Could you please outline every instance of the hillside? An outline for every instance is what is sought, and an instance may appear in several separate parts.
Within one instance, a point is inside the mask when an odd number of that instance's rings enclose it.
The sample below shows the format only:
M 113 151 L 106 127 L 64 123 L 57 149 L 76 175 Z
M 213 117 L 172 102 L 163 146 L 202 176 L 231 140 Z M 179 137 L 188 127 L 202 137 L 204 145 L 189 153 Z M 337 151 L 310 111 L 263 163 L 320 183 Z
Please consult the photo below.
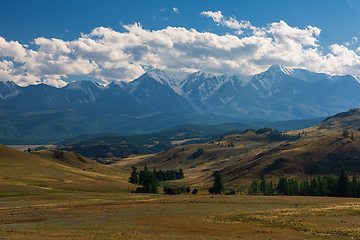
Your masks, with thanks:
M 185 178 L 184 180 L 190 184 L 200 185 L 207 184 L 211 181 L 210 174 L 211 176 L 213 170 L 220 170 L 230 165 L 236 164 L 239 160 L 239 159 L 248 158 L 265 149 L 273 148 L 281 144 L 282 140 L 275 140 L 269 137 L 270 133 L 256 134 L 253 130 L 248 130 L 241 134 L 230 135 L 222 137 L 210 142 L 201 144 L 193 144 L 175 147 L 156 154 L 135 157 L 124 159 L 117 163 L 111 165 L 116 167 L 120 167 L 129 170 L 132 165 L 135 165 L 139 167 L 146 165 L 151 169 L 176 169 L 180 168 L 184 170 Z M 201 153 L 197 154 L 200 148 Z
M 129 169 L 131 165 L 142 166 L 146 165 L 151 169 L 172 169 L 183 168 L 186 178 L 183 180 L 194 185 L 210 184 L 212 171 L 219 170 L 229 185 L 248 184 L 251 179 L 263 173 L 270 179 L 277 180 L 279 176 L 287 175 L 303 178 L 315 175 L 338 175 L 342 163 L 350 174 L 360 175 L 360 134 L 359 130 L 360 114 L 360 109 L 352 109 L 347 112 L 337 114 L 312 127 L 306 129 L 281 133 L 271 131 L 255 132 L 250 130 L 240 134 L 225 136 L 203 144 L 194 144 L 176 147 L 160 153 L 146 156 L 127 159 L 113 165 Z M 342 135 L 344 129 L 349 130 L 349 137 L 345 139 Z M 201 149 L 201 154 L 195 153 Z M 350 138 L 353 133 L 353 139 Z
M 104 133 L 104 136 L 88 135 L 81 135 L 77 137 L 63 141 L 58 143 L 59 148 L 75 151 L 85 156 L 93 158 L 122 157 L 132 154 L 150 154 L 160 152 L 178 145 L 197 143 L 205 143 L 216 139 L 223 136 L 240 133 L 247 129 L 257 129 L 265 127 L 269 127 L 281 131 L 297 130 L 312 126 L 322 121 L 325 118 L 316 118 L 312 119 L 271 122 L 239 123 L 228 123 L 212 125 L 196 124 L 186 124 L 180 125 L 154 133 L 131 135 L 121 135 L 114 133 Z
M 128 175 L 120 169 L 102 165 L 73 152 L 64 152 L 52 150 L 40 151 L 32 153 L 24 152 L 0 145 L 0 174 L 1 178 L 0 187 L 0 194 L 32 194 L 46 192 L 73 191 L 125 191 L 128 187 L 133 188 L 133 186 L 127 182 Z
M 328 175 L 338 175 L 342 164 L 346 167 L 350 176 L 353 174 L 360 175 L 360 133 L 354 133 L 355 140 L 346 139 L 337 134 L 321 137 L 316 139 L 299 141 L 292 143 L 285 143 L 270 150 L 266 150 L 259 153 L 252 157 L 240 160 L 235 164 L 230 165 L 222 169 L 222 174 L 230 181 L 240 178 L 246 178 L 260 175 L 260 173 L 272 176 L 297 176 L 303 178 L 307 176 Z M 244 171 L 247 169 L 251 170 L 250 172 Z

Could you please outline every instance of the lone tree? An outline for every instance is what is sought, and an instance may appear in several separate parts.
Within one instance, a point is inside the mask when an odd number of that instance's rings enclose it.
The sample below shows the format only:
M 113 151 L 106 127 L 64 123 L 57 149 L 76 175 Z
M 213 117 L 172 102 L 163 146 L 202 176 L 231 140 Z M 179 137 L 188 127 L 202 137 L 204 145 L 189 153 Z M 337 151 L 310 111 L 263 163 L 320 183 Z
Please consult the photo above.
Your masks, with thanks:
M 267 191 L 267 186 L 265 177 L 263 173 L 261 173 L 260 177 L 260 181 L 259 188 L 260 190 L 264 195 Z
M 129 183 L 130 182 L 134 184 L 138 184 L 139 182 L 137 171 L 137 168 L 134 166 L 131 167 L 132 169 L 133 170 L 129 179 Z
M 339 178 L 338 181 L 338 196 L 341 197 L 349 197 L 350 195 L 350 188 L 349 179 L 346 173 L 345 168 L 343 163 L 342 165 Z
M 218 194 L 220 194 L 224 192 L 224 189 L 222 175 L 216 170 L 214 170 L 212 175 L 214 178 L 214 182 L 213 187 L 209 189 L 209 192 L 213 194 L 213 193 Z

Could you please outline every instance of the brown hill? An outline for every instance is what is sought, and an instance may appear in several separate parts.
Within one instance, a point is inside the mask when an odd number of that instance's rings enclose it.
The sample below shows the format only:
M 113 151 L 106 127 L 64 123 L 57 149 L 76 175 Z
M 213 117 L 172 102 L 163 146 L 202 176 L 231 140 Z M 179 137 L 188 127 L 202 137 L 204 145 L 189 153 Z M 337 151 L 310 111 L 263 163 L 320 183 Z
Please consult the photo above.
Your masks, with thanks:
M 102 165 L 73 152 L 58 152 L 59 156 L 57 159 L 56 151 L 52 150 L 40 151 L 33 153 L 27 153 L 4 146 L 0 144 L 0 174 L 1 178 L 0 185 L 0 195 L 5 193 L 9 194 L 24 194 L 44 192 L 69 191 L 122 191 L 128 188 L 135 188 L 127 182 L 128 174 L 118 168 Z
M 289 139 L 273 138 L 274 132 L 267 132 L 258 134 L 253 131 L 247 131 L 242 134 L 231 135 L 223 137 L 205 144 L 195 144 L 172 148 L 166 151 L 156 154 L 128 159 L 113 165 L 122 167 L 129 170 L 132 164 L 141 168 L 145 164 L 151 169 L 174 169 L 183 168 L 185 175 L 184 182 L 197 185 L 210 184 L 212 180 L 211 175 L 213 170 L 219 170 L 228 184 L 248 184 L 251 179 L 263 173 L 269 178 L 278 179 L 279 176 L 286 175 L 296 176 L 303 178 L 314 175 L 323 175 L 327 174 L 338 175 L 342 163 L 350 173 L 360 174 L 360 131 L 360 109 L 352 109 L 347 112 L 338 114 L 328 118 L 319 124 L 311 128 L 283 133 L 283 136 L 287 135 Z M 354 140 L 341 136 L 345 128 L 354 136 Z M 194 157 L 201 148 L 202 154 Z M 290 136 L 301 137 L 297 141 Z
M 229 165 L 221 171 L 230 181 L 239 178 L 246 178 L 254 176 L 258 176 L 262 173 L 272 176 L 279 176 L 286 175 L 302 177 L 317 175 L 337 175 L 340 171 L 341 165 L 344 164 L 345 168 L 351 173 L 360 174 L 360 133 L 354 133 L 354 140 L 346 139 L 338 134 L 331 135 L 309 140 L 302 140 L 291 143 L 285 143 L 270 150 L 263 151 L 249 158 L 241 160 L 235 164 Z
M 303 138 L 312 138 L 322 136 L 327 136 L 338 133 L 342 133 L 344 129 L 346 129 L 351 132 L 356 132 L 360 130 L 360 109 L 359 108 L 355 109 L 351 109 L 346 112 L 342 112 L 335 115 L 329 117 L 320 123 L 312 127 L 306 129 L 293 131 L 289 132 L 289 134 L 296 134 L 301 133 Z

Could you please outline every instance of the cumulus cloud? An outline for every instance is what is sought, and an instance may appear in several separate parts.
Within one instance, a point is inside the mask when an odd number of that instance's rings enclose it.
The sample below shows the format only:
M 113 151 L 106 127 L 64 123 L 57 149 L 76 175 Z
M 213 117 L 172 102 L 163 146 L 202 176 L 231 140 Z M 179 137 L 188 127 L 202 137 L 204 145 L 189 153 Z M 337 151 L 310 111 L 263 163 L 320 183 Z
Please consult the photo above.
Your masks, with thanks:
M 237 31 L 237 33 L 221 35 L 209 32 L 200 32 L 195 29 L 188 29 L 181 27 L 169 27 L 158 30 L 148 30 L 143 28 L 140 23 L 124 25 L 125 32 L 118 32 L 110 28 L 100 27 L 93 29 L 90 33 L 82 34 L 80 38 L 69 41 L 53 38 L 49 39 L 41 37 L 34 39 L 32 49 L 15 41 L 7 41 L 0 36 L 0 80 L 11 80 L 23 86 L 30 84 L 47 83 L 56 86 L 62 86 L 67 83 L 60 80 L 69 75 L 79 75 L 92 77 L 104 81 L 119 80 L 130 81 L 144 73 L 145 66 L 149 66 L 172 71 L 190 71 L 203 70 L 220 74 L 230 72 L 248 75 L 258 73 L 265 70 L 273 64 L 282 64 L 286 66 L 306 68 L 311 71 L 322 72 L 333 74 L 349 74 L 360 76 L 360 65 L 359 48 L 355 51 L 351 50 L 345 45 L 334 44 L 329 46 L 320 46 L 318 39 L 321 33 L 319 28 L 312 26 L 301 28 L 289 26 L 285 21 L 271 23 L 266 26 L 258 27 L 253 26 L 247 21 L 238 21 L 233 18 L 227 18 L 218 12 L 202 12 L 201 14 L 212 19 L 216 23 Z M 245 29 L 252 30 L 245 37 L 238 34 Z M 322 50 L 324 47 L 329 49 L 329 54 L 323 54 Z M 358 39 L 352 39 L 354 43 Z
M 178 8 L 174 7 L 173 8 L 173 12 L 175 13 L 179 13 L 179 12 Z
M 242 28 L 243 29 L 256 29 L 249 23 L 251 22 L 242 20 L 239 23 L 235 18 L 231 17 L 228 19 L 224 18 L 224 17 L 221 12 L 221 11 L 214 12 L 210 11 L 204 11 L 200 14 L 211 18 L 212 18 L 214 22 L 219 23 L 217 24 L 222 25 L 228 27 L 232 29 L 236 29 L 237 30 L 236 33 L 238 34 L 242 34 L 243 32 Z

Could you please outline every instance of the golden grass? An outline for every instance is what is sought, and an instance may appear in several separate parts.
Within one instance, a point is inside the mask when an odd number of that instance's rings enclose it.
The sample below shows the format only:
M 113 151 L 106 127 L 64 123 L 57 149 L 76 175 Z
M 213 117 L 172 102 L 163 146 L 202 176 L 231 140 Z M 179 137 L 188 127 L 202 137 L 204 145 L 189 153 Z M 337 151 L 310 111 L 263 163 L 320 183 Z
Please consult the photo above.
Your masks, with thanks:
M 2 197 L 0 204 L 0 238 L 9 239 L 143 239 L 312 239 L 358 239 L 360 223 L 358 216 L 360 209 L 360 200 L 356 199 L 309 197 L 257 196 L 241 196 L 181 195 L 172 196 L 159 194 L 81 193 L 58 193 L 41 195 L 6 197 Z
M 0 195 L 3 194 L 7 195 L 11 194 L 18 195 L 48 192 L 61 191 L 125 191 L 136 188 L 136 186 L 128 183 L 128 173 L 119 169 L 97 163 L 92 160 L 84 158 L 73 152 L 64 152 L 65 158 L 59 160 L 53 157 L 54 153 L 50 151 L 41 151 L 31 154 L 0 145 Z M 11 186 L 11 191 L 9 191 L 9 186 Z

